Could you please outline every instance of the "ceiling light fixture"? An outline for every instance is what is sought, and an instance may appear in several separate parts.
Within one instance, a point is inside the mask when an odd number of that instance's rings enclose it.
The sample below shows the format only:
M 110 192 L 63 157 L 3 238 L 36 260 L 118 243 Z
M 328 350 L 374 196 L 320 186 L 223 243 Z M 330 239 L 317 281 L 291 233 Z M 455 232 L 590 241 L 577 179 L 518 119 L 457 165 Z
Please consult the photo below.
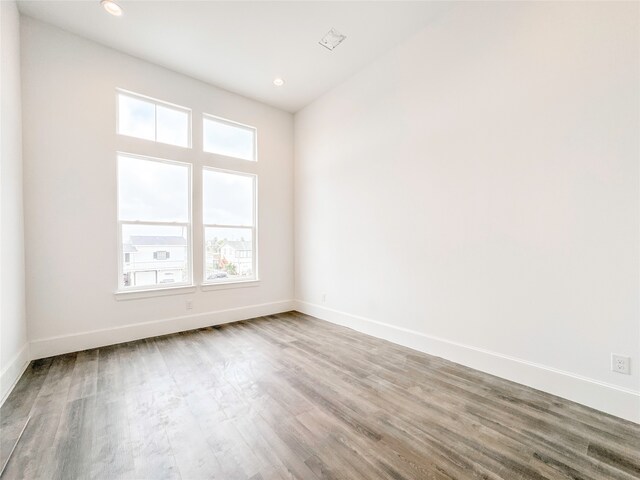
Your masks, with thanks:
M 111 0 L 101 0 L 100 3 L 105 10 L 112 15 L 117 16 L 121 16 L 123 12 L 122 9 L 115 1 Z
M 279 87 L 284 85 L 285 83 L 284 79 L 278 77 L 273 80 L 273 83 L 274 85 Z
M 340 43 L 346 39 L 346 36 L 342 34 L 333 28 L 319 41 L 319 44 L 331 51 L 333 51 Z

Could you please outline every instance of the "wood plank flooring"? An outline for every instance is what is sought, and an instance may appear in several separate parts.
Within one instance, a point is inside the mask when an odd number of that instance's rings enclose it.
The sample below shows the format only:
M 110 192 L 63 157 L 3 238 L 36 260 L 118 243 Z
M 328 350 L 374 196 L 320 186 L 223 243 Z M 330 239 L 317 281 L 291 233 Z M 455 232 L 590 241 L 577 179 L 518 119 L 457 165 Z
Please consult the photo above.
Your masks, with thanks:
M 5 456 L 27 417 L 32 417 L 1 479 L 279 479 L 592 479 L 640 479 L 640 426 L 538 391 L 297 313 L 293 312 L 34 361 L 0 410 L 1 452 Z

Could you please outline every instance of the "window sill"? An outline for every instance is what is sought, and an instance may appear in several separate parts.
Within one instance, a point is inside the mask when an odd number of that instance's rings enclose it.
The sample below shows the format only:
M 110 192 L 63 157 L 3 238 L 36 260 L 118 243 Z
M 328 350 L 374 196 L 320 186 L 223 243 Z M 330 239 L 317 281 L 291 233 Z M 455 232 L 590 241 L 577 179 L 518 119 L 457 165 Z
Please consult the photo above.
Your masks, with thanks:
M 196 293 L 196 285 L 181 285 L 183 286 L 168 287 L 151 289 L 133 290 L 114 291 L 114 298 L 119 301 L 124 300 L 130 300 L 143 298 L 147 298 L 170 295 L 176 295 Z
M 256 287 L 260 285 L 260 280 L 248 280 L 236 281 L 213 283 L 204 283 L 199 287 L 203 291 L 210 291 L 232 289 L 239 288 Z

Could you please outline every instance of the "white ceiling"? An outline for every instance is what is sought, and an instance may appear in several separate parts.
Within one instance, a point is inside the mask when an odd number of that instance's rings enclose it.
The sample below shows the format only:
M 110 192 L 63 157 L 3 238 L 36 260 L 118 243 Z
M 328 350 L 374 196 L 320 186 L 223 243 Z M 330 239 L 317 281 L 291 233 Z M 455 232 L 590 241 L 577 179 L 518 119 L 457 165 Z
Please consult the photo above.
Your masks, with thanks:
M 18 4 L 21 13 L 52 24 L 79 35 L 124 52 L 232 91 L 292 112 L 297 111 L 424 26 L 447 6 L 442 2 L 294 1 L 285 2 L 154 1 L 119 0 L 125 14 L 121 17 L 113 17 L 104 11 L 97 0 L 69 1 L 48 0 L 42 1 L 20 0 Z M 319 45 L 318 40 L 333 27 L 348 37 L 332 52 Z M 287 83 L 282 87 L 275 87 L 272 82 L 275 77 L 283 77 Z

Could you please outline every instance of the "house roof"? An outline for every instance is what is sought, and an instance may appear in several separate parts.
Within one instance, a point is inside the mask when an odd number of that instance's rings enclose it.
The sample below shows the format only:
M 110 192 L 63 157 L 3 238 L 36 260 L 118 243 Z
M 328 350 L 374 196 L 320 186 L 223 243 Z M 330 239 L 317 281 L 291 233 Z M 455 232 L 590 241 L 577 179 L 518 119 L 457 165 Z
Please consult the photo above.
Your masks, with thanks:
M 130 236 L 130 243 L 135 246 L 183 246 L 187 243 L 185 238 L 181 236 Z
M 136 248 L 136 247 L 129 243 L 127 243 L 123 245 L 123 252 L 126 253 L 131 253 L 139 251 Z
M 251 242 L 243 241 L 226 241 L 223 246 L 223 247 L 228 245 L 229 246 L 235 250 L 251 250 Z

